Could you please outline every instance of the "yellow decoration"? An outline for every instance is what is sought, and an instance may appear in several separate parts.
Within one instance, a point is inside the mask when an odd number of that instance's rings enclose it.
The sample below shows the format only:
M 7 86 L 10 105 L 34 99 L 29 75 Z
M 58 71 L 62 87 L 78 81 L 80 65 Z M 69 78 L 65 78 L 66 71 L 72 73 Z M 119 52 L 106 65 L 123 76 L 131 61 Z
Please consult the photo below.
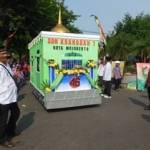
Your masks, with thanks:
M 55 60 L 49 60 L 48 62 L 48 66 L 55 68 L 59 67 L 58 66 L 58 63 L 55 62 Z
M 45 81 L 43 81 L 42 86 L 42 90 L 46 93 L 52 92 L 51 91 L 51 89 L 49 84 L 47 80 Z
M 96 62 L 95 64 L 94 60 L 88 60 L 87 65 L 87 67 L 92 68 L 96 67 Z
M 46 87 L 45 90 L 45 92 L 49 93 L 50 91 L 51 93 L 51 89 L 48 87 Z
M 65 33 L 69 33 L 70 32 L 62 23 L 61 9 L 60 7 L 59 11 L 58 24 L 51 30 L 54 32 Z
M 68 69 L 70 70 L 64 69 L 60 70 L 56 70 L 56 74 L 58 75 L 59 74 L 66 74 L 70 75 L 75 74 L 88 73 L 88 70 L 87 69 L 79 68 L 75 68 L 71 69 Z
M 68 72 L 68 70 L 63 70 L 63 74 L 67 74 Z
M 76 74 L 78 74 L 78 69 L 75 69 L 74 72 Z

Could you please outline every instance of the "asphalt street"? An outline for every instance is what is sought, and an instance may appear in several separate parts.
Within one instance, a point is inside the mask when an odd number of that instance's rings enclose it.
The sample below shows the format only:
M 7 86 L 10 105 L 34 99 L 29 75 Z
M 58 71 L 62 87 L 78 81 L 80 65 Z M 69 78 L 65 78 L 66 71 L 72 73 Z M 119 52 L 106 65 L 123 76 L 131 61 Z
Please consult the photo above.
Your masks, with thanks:
M 112 99 L 102 99 L 102 105 L 98 106 L 88 107 L 83 107 L 67 109 L 55 110 L 47 112 L 35 98 L 32 93 L 32 88 L 29 84 L 24 87 L 20 93 L 19 99 L 19 103 L 21 111 L 20 119 L 18 122 L 18 128 L 21 132 L 21 135 L 18 137 L 20 141 L 12 150 L 150 150 L 150 111 L 144 109 L 144 108 L 148 102 L 147 94 L 143 92 L 140 92 L 123 89 L 117 92 L 113 91 L 112 94 Z M 5 150 L 6 148 L 0 146 L 0 150 Z

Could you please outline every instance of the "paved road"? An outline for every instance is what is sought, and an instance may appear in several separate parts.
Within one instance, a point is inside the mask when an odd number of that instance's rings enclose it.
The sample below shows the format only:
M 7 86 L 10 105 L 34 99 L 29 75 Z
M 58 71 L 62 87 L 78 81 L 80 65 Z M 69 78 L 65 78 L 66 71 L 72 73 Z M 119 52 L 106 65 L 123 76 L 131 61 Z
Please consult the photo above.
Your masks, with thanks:
M 47 112 L 43 108 L 35 98 L 32 94 L 32 88 L 28 85 L 23 88 L 20 94 L 20 102 L 21 114 L 22 114 L 18 123 L 18 129 L 23 132 L 20 136 L 21 143 L 20 143 L 13 149 L 16 150 L 150 150 L 150 111 L 143 110 L 143 108 L 148 102 L 147 98 L 146 93 L 144 93 L 122 89 L 118 92 L 113 92 L 112 100 L 103 99 L 103 103 L 101 106 L 81 108 L 61 110 L 57 111 L 53 111 Z M 0 147 L 0 150 L 4 150 L 6 148 Z

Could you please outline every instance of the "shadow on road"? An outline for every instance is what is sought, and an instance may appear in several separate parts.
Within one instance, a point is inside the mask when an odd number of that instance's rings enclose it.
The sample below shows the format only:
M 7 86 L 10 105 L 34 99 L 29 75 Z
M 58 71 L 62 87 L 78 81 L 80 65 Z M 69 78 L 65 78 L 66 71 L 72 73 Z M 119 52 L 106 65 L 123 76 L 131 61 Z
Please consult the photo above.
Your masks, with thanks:
M 150 116 L 148 115 L 144 115 L 143 113 L 142 118 L 148 122 L 150 122 Z
M 19 121 L 17 127 L 20 132 L 21 132 L 28 128 L 33 124 L 34 120 L 35 112 L 31 112 L 23 116 L 22 117 Z
M 144 98 L 148 98 L 148 97 L 147 93 L 142 93 L 140 96 Z
M 24 99 L 26 95 L 27 94 L 19 94 L 18 97 L 18 101 L 20 101 Z
M 133 103 L 140 106 L 145 107 L 146 107 L 146 104 L 142 102 L 141 101 L 131 97 L 129 97 L 129 100 Z

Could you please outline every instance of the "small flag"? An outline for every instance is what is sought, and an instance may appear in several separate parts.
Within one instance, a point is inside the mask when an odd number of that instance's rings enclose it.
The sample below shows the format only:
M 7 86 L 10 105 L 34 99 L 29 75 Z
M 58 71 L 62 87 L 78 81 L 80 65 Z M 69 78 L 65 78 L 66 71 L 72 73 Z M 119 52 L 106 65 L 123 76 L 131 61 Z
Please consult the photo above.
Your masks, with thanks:
M 99 19 L 97 18 L 99 17 L 95 16 L 95 20 L 98 27 L 99 27 L 100 39 L 106 46 L 106 39 L 104 31 Z
M 103 47 L 107 44 L 106 41 L 106 37 L 102 26 L 98 17 L 94 15 L 90 15 L 93 16 L 94 16 L 96 24 L 97 24 L 99 30 L 100 38 L 100 43 Z

